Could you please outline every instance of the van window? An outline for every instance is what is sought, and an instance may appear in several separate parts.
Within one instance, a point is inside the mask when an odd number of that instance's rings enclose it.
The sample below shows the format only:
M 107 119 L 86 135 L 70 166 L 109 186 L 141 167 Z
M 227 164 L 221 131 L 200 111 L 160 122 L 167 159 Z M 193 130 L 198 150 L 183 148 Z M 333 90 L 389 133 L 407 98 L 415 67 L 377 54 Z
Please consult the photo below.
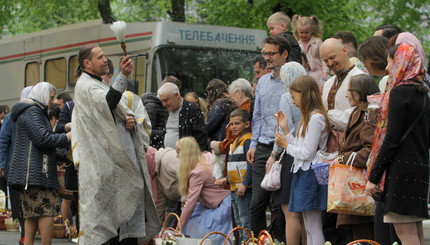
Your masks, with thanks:
M 222 79 L 227 85 L 239 78 L 244 78 L 251 82 L 254 76 L 253 62 L 256 56 L 261 55 L 258 51 L 233 50 L 206 48 L 191 48 L 165 47 L 157 50 L 154 57 L 152 80 L 153 84 L 151 89 L 155 92 L 158 88 L 157 84 L 160 84 L 163 78 L 170 75 L 176 76 L 182 82 L 181 93 L 182 94 L 192 91 L 203 97 L 207 97 L 205 89 L 209 81 L 215 78 Z
M 74 88 L 76 85 L 77 78 L 75 77 L 75 73 L 77 69 L 78 65 L 78 60 L 77 55 L 76 55 L 69 57 L 68 75 L 68 84 L 69 88 Z
M 46 61 L 45 66 L 45 81 L 50 83 L 54 85 L 57 90 L 64 90 L 66 86 L 66 75 L 67 77 L 66 68 L 66 59 L 64 58 L 60 58 L 58 59 L 54 59 Z
M 33 62 L 26 64 L 25 71 L 25 87 L 29 86 L 33 86 L 37 84 L 39 81 L 39 63 L 37 62 Z

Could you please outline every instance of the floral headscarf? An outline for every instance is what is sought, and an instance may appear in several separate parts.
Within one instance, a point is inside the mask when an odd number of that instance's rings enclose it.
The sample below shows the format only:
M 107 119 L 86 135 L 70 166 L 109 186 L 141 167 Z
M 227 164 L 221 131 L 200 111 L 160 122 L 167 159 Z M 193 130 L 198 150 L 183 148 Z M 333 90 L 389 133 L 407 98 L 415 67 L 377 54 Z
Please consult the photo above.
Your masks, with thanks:
M 49 104 L 51 90 L 54 90 L 55 92 L 55 87 L 51 84 L 47 82 L 40 82 L 32 88 L 28 96 L 28 98 L 35 100 L 42 103 L 42 104 L 47 105 Z
M 397 38 L 395 43 L 396 45 L 402 43 L 407 43 L 414 47 L 418 52 L 423 64 L 425 63 L 425 53 L 423 47 L 421 43 L 416 36 L 409 32 L 402 32 L 404 33 L 400 33 Z
M 392 89 L 398 86 L 406 84 L 421 85 L 424 77 L 424 65 L 417 49 L 407 43 L 402 43 L 397 49 L 393 60 L 393 64 L 389 73 L 387 88 L 387 90 L 384 94 L 381 103 L 381 111 L 378 117 L 378 122 L 376 126 L 371 155 L 370 164 L 368 167 L 368 174 L 370 174 L 372 168 L 377 158 L 387 132 L 389 104 L 389 100 Z M 380 189 L 382 190 L 385 177 L 382 177 Z
M 292 82 L 299 77 L 307 75 L 305 68 L 300 64 L 297 62 L 292 61 L 285 64 L 281 67 L 280 74 L 281 79 L 284 83 L 286 89 L 287 91 L 289 87 Z

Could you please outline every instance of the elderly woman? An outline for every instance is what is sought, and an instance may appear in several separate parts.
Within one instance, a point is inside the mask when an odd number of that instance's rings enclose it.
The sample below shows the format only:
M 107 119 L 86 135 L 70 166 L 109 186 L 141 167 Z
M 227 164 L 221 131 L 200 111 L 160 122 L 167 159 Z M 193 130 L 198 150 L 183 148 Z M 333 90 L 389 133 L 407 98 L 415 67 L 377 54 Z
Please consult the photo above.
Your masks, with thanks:
M 60 147 L 65 147 L 70 140 L 71 134 L 55 134 L 53 131 L 48 119 L 47 110 L 52 103 L 55 96 L 55 89 L 52 84 L 45 82 L 39 82 L 31 91 L 29 95 L 29 99 L 19 103 L 14 106 L 11 113 L 11 118 L 16 124 L 16 140 L 8 178 L 9 185 L 20 189 L 21 195 L 21 207 L 25 221 L 25 244 L 33 244 L 36 231 L 39 230 L 42 240 L 42 245 L 51 244 L 53 224 L 53 217 L 57 215 L 59 210 L 59 204 L 57 198 L 58 181 L 57 177 L 56 154 L 55 148 Z
M 252 115 L 251 106 L 252 91 L 252 87 L 249 81 L 243 78 L 238 78 L 230 84 L 228 89 L 230 94 L 230 100 L 234 102 L 235 106 L 239 109 L 243 109 L 247 111 Z M 217 154 L 228 154 L 230 145 L 236 138 L 232 133 L 229 125 L 227 125 L 225 140 L 221 141 L 211 141 L 211 147 L 213 151 Z

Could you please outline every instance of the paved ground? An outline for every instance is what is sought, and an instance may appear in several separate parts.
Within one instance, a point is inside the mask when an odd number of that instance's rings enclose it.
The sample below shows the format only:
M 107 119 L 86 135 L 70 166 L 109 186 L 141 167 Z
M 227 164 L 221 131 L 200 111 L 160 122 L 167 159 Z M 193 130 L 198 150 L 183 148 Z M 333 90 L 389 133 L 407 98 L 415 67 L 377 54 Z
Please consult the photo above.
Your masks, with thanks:
M 20 236 L 19 232 L 14 232 L 0 231 L 0 245 L 18 245 L 19 237 Z M 76 243 L 73 243 L 67 239 L 53 239 L 52 244 L 53 245 L 71 245 Z M 40 238 L 36 238 L 34 245 L 40 245 L 41 243 Z

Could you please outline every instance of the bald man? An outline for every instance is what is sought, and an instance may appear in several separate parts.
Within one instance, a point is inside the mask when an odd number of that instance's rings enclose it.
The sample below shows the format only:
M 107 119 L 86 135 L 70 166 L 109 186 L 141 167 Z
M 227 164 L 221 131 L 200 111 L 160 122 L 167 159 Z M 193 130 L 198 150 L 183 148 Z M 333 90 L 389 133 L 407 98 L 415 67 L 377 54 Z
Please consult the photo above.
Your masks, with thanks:
M 359 74 L 363 74 L 363 71 L 353 65 L 349 59 L 345 46 L 338 40 L 333 38 L 329 38 L 321 44 L 320 55 L 328 67 L 335 75 L 328 80 L 324 84 L 322 97 L 324 105 L 328 111 L 328 114 L 330 122 L 338 131 L 343 131 L 346 127 L 349 117 L 352 110 L 346 97 L 346 94 L 349 86 L 349 82 L 351 77 Z
M 350 115 L 353 109 L 350 106 L 346 96 L 348 90 L 350 78 L 355 75 L 364 73 L 363 71 L 353 65 L 349 59 L 346 47 L 338 40 L 334 38 L 329 38 L 320 46 L 320 55 L 328 67 L 335 75 L 333 76 L 324 84 L 322 97 L 324 105 L 328 112 L 329 121 L 334 128 L 329 137 L 332 139 L 329 143 L 327 147 L 330 152 L 338 150 L 338 143 L 330 144 L 331 142 L 338 142 L 338 138 L 345 129 Z M 323 229 L 325 239 L 335 244 L 345 244 L 346 242 L 343 233 L 340 229 L 336 228 L 337 214 L 323 212 Z

